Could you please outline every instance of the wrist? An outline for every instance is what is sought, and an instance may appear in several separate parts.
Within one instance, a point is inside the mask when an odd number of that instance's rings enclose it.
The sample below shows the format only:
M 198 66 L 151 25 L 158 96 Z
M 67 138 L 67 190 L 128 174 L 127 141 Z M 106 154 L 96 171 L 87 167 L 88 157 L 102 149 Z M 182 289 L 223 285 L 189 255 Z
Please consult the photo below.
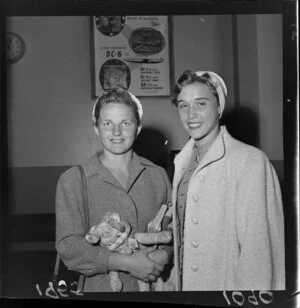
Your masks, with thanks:
M 130 272 L 130 264 L 131 264 L 130 262 L 131 258 L 130 260 L 130 255 L 124 254 L 122 254 L 122 260 L 121 264 L 122 263 L 121 267 L 123 267 L 119 270 L 126 272 Z
M 108 259 L 108 270 L 111 271 L 128 271 L 129 265 L 129 260 L 128 255 L 115 252 L 111 252 Z

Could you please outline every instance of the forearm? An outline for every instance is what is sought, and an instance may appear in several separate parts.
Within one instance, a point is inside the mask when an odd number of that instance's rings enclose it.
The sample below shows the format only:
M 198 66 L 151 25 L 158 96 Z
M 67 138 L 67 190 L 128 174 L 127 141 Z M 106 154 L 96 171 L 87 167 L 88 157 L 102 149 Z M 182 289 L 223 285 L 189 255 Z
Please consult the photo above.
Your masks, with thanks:
M 108 265 L 109 270 L 120 271 L 124 271 L 130 273 L 134 277 L 141 280 L 148 281 L 155 281 L 160 274 L 163 269 L 162 265 L 154 263 L 147 255 L 152 252 L 156 248 L 149 247 L 129 255 L 117 253 L 112 251 L 109 256 Z
M 129 270 L 129 261 L 128 255 L 119 253 L 117 252 L 110 252 L 109 255 L 108 260 L 107 267 L 109 271 L 119 271 L 128 272 Z
M 74 235 L 61 240 L 58 240 L 56 246 L 58 252 L 66 266 L 72 270 L 76 270 L 87 275 L 100 274 L 104 274 L 108 272 L 108 265 L 109 251 L 104 248 L 100 246 L 94 246 L 85 241 L 84 236 Z

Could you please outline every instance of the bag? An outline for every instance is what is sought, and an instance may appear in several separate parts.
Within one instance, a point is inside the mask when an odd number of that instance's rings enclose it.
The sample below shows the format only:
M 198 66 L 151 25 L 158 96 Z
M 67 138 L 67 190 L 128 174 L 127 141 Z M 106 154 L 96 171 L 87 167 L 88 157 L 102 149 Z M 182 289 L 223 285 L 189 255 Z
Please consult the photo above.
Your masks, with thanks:
M 63 263 L 58 253 L 56 255 L 56 260 L 53 274 L 52 278 L 52 282 L 53 283 L 49 282 L 49 287 L 53 289 L 52 292 L 55 292 L 55 288 L 62 297 L 68 297 L 69 292 L 79 296 L 83 296 L 83 290 L 85 279 L 85 275 L 81 273 L 67 269 Z M 82 184 L 83 208 L 83 222 L 85 230 L 85 233 L 88 233 L 89 229 L 88 201 L 87 186 L 85 174 L 83 169 L 81 165 L 78 165 L 81 174 Z
M 155 217 L 148 225 L 148 232 L 151 233 L 159 232 L 163 230 L 166 230 L 171 231 L 170 228 L 170 222 L 172 218 L 172 211 L 171 204 L 170 202 L 167 204 L 163 204 Z M 173 264 L 169 264 L 167 268 L 165 269 L 164 274 L 163 276 L 159 278 L 156 282 L 151 284 L 151 291 L 175 291 L 175 286 L 173 281 L 171 278 L 171 274 L 173 270 L 172 265 Z M 167 277 L 164 276 L 167 275 Z

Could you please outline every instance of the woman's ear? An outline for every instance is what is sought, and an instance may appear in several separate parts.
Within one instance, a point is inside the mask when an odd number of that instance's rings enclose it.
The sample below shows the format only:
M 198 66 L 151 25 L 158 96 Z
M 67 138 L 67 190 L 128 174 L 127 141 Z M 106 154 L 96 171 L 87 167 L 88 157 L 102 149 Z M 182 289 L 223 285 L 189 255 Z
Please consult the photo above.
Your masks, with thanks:
M 142 128 L 142 125 L 140 125 L 139 127 L 138 125 L 137 136 L 138 136 Z
M 99 136 L 100 133 L 98 127 L 94 126 L 94 130 L 97 136 Z
M 221 107 L 219 103 L 218 104 L 217 111 L 219 119 L 221 116 Z

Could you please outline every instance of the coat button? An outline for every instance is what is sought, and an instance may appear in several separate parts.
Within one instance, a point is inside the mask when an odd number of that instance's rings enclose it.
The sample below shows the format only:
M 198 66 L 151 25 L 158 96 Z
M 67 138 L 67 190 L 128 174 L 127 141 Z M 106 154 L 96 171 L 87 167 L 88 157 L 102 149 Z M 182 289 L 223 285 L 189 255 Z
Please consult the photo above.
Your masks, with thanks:
M 192 198 L 194 202 L 197 202 L 199 199 L 199 195 L 198 194 L 194 194 L 193 196 L 192 194 Z
M 192 240 L 191 245 L 195 248 L 197 248 L 199 245 L 197 242 L 193 241 Z
M 198 177 L 199 181 L 203 182 L 202 181 L 204 180 L 204 176 L 203 175 L 199 175 Z
M 191 267 L 192 271 L 196 272 L 197 270 L 198 272 L 199 268 L 197 264 L 193 264 Z
M 198 220 L 195 216 L 194 218 L 193 216 L 192 221 L 195 225 L 198 224 Z

